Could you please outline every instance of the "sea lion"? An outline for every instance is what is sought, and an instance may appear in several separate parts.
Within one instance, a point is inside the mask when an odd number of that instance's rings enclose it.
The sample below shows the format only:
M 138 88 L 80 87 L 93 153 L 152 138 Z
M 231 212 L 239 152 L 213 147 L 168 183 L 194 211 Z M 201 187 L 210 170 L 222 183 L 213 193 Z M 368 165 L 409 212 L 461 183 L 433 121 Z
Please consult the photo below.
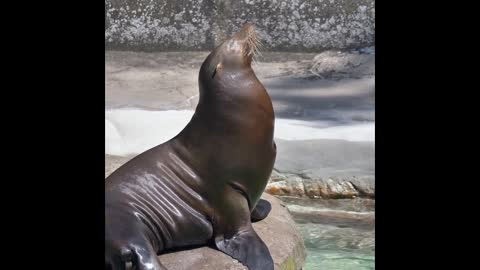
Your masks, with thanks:
M 240 31 L 225 41 L 210 53 L 202 65 L 199 74 L 199 102 L 192 118 L 185 128 L 174 138 L 137 156 L 119 168 L 105 180 L 105 264 L 107 269 L 126 269 L 127 263 L 140 270 L 152 269 L 156 270 L 165 269 L 156 256 L 164 250 L 213 243 L 219 250 L 238 260 L 252 270 L 274 270 L 272 258 L 266 245 L 252 228 L 251 222 L 260 220 L 266 217 L 272 207 L 267 201 L 260 199 L 272 171 L 276 156 L 276 146 L 273 139 L 274 129 L 274 113 L 270 97 L 252 69 L 251 64 L 259 43 L 254 26 L 247 23 Z

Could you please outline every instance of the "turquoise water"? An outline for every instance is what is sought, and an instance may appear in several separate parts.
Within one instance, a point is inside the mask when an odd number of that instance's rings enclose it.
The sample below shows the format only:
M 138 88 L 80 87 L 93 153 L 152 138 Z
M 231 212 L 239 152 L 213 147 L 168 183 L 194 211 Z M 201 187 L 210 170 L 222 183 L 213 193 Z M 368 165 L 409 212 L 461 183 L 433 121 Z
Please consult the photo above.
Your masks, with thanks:
M 374 200 L 364 200 L 360 199 L 352 200 L 319 200 L 281 199 L 286 203 L 288 208 L 295 220 L 299 229 L 302 234 L 307 252 L 306 262 L 303 270 L 360 270 L 375 269 L 375 211 L 374 213 L 375 204 Z
M 321 224 L 307 223 L 297 225 L 302 233 L 307 251 L 307 258 L 304 270 L 360 270 L 375 269 L 375 253 L 374 230 L 361 230 L 350 228 L 340 228 L 335 226 Z

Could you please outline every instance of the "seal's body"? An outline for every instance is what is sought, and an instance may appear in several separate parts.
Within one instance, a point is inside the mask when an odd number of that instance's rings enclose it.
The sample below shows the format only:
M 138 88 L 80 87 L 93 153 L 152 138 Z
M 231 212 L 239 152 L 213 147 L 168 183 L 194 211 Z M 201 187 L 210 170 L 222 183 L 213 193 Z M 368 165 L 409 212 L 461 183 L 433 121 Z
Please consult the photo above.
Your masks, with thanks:
M 276 149 L 273 139 L 274 125 L 274 113 L 270 98 L 250 67 L 257 45 L 256 33 L 252 25 L 247 24 L 242 30 L 216 48 L 207 58 L 202 65 L 199 76 L 200 99 L 194 115 L 182 132 L 171 140 L 139 155 L 118 169 L 107 178 L 105 187 L 106 205 L 106 267 L 113 269 L 125 269 L 126 262 L 131 262 L 138 269 L 165 269 L 158 260 L 157 254 L 166 249 L 205 244 L 213 240 L 218 249 L 240 261 L 252 270 L 273 270 L 273 262 L 267 247 L 252 228 L 251 221 L 264 219 L 270 210 L 269 203 L 260 199 L 274 165 Z

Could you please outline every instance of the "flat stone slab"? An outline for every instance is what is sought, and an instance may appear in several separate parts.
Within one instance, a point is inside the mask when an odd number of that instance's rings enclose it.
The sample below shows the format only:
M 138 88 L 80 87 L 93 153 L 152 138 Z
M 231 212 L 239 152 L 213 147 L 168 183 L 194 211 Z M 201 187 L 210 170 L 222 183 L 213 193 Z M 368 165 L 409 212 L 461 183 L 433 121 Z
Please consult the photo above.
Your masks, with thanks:
M 271 195 L 264 193 L 262 198 L 268 200 L 272 205 L 272 210 L 267 218 L 259 222 L 252 224 L 256 231 L 268 247 L 273 258 L 276 270 L 300 270 L 304 265 L 306 254 L 302 237 L 295 224 L 292 217 L 285 206 L 280 200 Z M 160 259 L 164 265 L 170 270 L 188 270 L 192 269 L 201 270 L 218 270 L 222 269 L 239 270 L 249 270 L 236 260 L 221 252 L 210 247 L 201 247 L 161 255 Z M 129 158 L 105 155 L 105 178 L 115 170 L 130 159 Z
M 346 176 L 356 176 L 375 175 L 375 142 L 354 142 L 343 140 L 332 140 L 326 139 L 293 141 L 276 139 L 278 152 L 275 164 L 275 169 L 283 173 L 300 174 L 309 174 L 311 178 L 319 177 Z
M 375 86 L 375 53 L 325 51 L 321 54 L 309 53 L 292 53 L 262 52 L 262 56 L 253 65 L 254 71 L 267 90 L 271 98 L 277 118 L 321 120 L 341 122 L 371 122 L 375 120 L 374 108 Z M 198 71 L 209 52 L 169 52 L 147 53 L 137 52 L 105 51 L 105 91 L 106 101 L 105 105 L 107 109 L 131 107 L 153 110 L 194 110 L 198 102 Z
M 274 170 L 266 190 L 270 194 L 278 196 L 286 196 L 333 199 L 344 198 L 375 198 L 375 142 L 351 142 L 343 140 L 313 140 L 291 141 L 276 139 L 278 152 Z

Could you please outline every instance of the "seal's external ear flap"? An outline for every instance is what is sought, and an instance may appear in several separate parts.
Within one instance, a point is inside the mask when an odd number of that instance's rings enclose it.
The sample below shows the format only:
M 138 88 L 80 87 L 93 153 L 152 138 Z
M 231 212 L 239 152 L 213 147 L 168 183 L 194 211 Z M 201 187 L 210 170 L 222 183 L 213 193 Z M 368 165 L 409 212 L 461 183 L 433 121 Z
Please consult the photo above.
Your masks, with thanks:
M 219 63 L 215 66 L 215 68 L 212 75 L 212 79 L 214 78 L 217 72 L 217 70 L 221 69 L 222 68 L 222 64 L 220 63 Z

